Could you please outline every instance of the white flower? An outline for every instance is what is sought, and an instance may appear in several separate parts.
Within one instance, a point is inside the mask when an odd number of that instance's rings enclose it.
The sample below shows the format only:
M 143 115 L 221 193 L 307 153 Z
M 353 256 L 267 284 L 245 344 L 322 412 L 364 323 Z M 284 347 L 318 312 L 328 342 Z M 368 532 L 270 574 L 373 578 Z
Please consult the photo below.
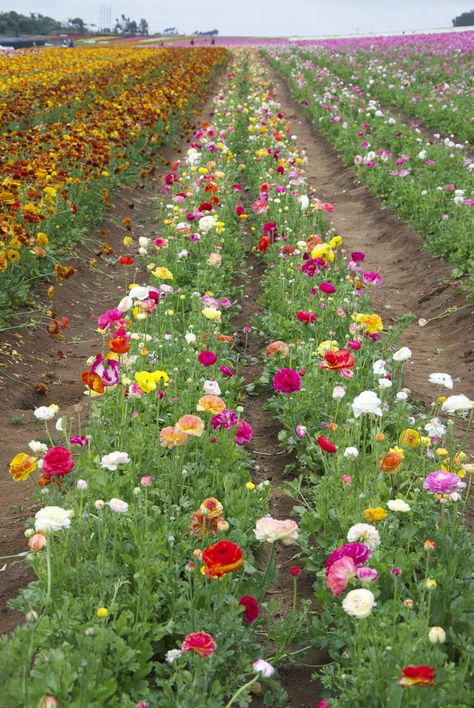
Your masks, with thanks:
M 469 399 L 468 397 L 463 394 L 451 396 L 446 399 L 443 403 L 441 408 L 442 412 L 453 413 L 460 411 L 466 411 L 471 410 L 474 406 L 474 402 Z
M 333 388 L 332 398 L 335 400 L 340 400 L 344 397 L 346 392 L 343 386 L 342 385 L 338 385 Z
M 298 537 L 298 525 L 293 519 L 278 520 L 268 515 L 257 520 L 254 532 L 257 540 L 262 542 L 273 543 L 280 540 L 284 545 L 291 545 Z
M 79 479 L 76 484 L 76 488 L 81 491 L 85 490 L 88 488 L 88 484 L 86 480 Z
M 304 211 L 308 208 L 309 204 L 309 199 L 307 195 L 303 195 L 299 196 L 298 200 L 300 203 L 301 211 Z
M 44 444 L 39 441 L 33 440 L 31 440 L 28 444 L 29 447 L 35 455 L 44 454 L 48 449 L 47 445 Z
M 267 678 L 273 676 L 275 672 L 275 668 L 269 663 L 262 659 L 257 659 L 253 664 L 253 669 L 258 673 Z
M 381 390 L 391 388 L 393 384 L 391 380 L 387 378 L 382 378 L 378 380 L 378 385 Z
M 149 247 L 150 243 L 150 238 L 141 236 L 138 240 L 139 246 L 140 247 L 144 249 L 146 249 Z
M 214 395 L 218 396 L 221 394 L 221 390 L 218 381 L 206 380 L 203 385 L 204 392 L 208 395 Z
M 168 663 L 172 663 L 182 655 L 183 651 L 180 649 L 171 649 L 166 653 L 165 657 L 165 661 Z
M 185 335 L 185 339 L 188 344 L 190 344 L 195 343 L 197 338 L 195 334 L 191 332 L 187 332 Z
M 61 418 L 58 418 L 55 425 L 55 429 L 60 432 L 64 432 L 63 423 L 64 418 L 63 417 L 59 417 Z
M 128 503 L 124 501 L 117 498 L 112 498 L 108 503 L 111 510 L 117 513 L 127 513 L 129 508 Z
M 427 151 L 425 150 L 421 150 L 418 155 L 418 159 L 422 160 L 426 160 L 427 156 Z
M 449 389 L 453 389 L 453 382 L 452 378 L 449 374 L 443 373 L 432 373 L 429 377 L 429 382 L 435 385 L 443 386 Z
M 53 408 L 45 406 L 40 406 L 34 410 L 34 416 L 39 420 L 45 421 L 50 420 L 55 417 L 55 411 Z
M 129 294 L 130 298 L 138 300 L 143 300 L 148 299 L 149 295 L 149 288 L 142 286 L 135 286 L 131 288 Z
M 203 217 L 199 219 L 199 229 L 206 234 L 210 231 L 209 230 L 215 226 L 216 222 L 213 216 L 209 215 Z
M 116 451 L 101 457 L 101 467 L 113 471 L 115 471 L 120 464 L 126 464 L 130 462 L 129 455 L 125 452 Z
M 376 528 L 369 524 L 359 523 L 352 526 L 347 533 L 347 540 L 350 542 L 359 542 L 364 544 L 372 551 L 376 549 L 380 544 L 380 535 Z
M 99 499 L 94 502 L 94 505 L 97 511 L 99 511 L 103 509 L 105 505 L 105 503 L 104 501 Z
M 434 644 L 437 643 L 444 643 L 446 639 L 446 634 L 445 630 L 441 627 L 437 626 L 434 626 L 429 629 L 428 635 L 430 642 Z
M 379 376 L 386 376 L 387 372 L 385 368 L 386 362 L 383 360 L 379 359 L 373 363 L 373 374 Z
M 402 390 L 396 394 L 396 399 L 399 401 L 405 401 L 408 399 L 408 395 L 407 392 Z
M 391 511 L 398 512 L 408 512 L 412 509 L 406 502 L 400 499 L 396 499 L 387 501 L 387 506 Z
M 35 530 L 38 532 L 49 533 L 70 527 L 72 512 L 56 506 L 48 506 L 39 510 L 35 515 Z
M 373 414 L 382 417 L 381 403 L 382 403 L 375 392 L 371 391 L 364 391 L 355 398 L 352 404 L 352 409 L 355 417 L 357 418 L 364 414 Z
M 344 457 L 347 458 L 352 458 L 354 459 L 358 457 L 359 453 L 357 448 L 355 447 L 347 447 L 344 452 Z
M 424 425 L 424 430 L 428 433 L 429 437 L 441 438 L 446 432 L 446 426 L 437 418 L 433 418 Z
M 411 358 L 412 354 L 412 351 L 407 347 L 403 347 L 397 351 L 393 354 L 392 359 L 399 362 L 405 361 Z
M 347 614 L 359 618 L 364 618 L 370 615 L 373 607 L 376 605 L 373 593 L 369 590 L 361 588 L 359 589 L 352 590 L 347 594 L 342 603 L 343 608 Z

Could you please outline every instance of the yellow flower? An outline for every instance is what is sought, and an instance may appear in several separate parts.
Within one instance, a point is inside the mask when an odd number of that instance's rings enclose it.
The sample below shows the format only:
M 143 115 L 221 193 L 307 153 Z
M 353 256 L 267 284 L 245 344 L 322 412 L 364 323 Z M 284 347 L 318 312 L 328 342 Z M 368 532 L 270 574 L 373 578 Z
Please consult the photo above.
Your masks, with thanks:
M 163 266 L 155 269 L 152 273 L 154 276 L 162 280 L 173 280 L 174 276 L 173 275 L 169 269 Z
M 221 311 L 213 307 L 208 306 L 202 309 L 202 314 L 208 319 L 212 321 L 219 321 L 221 317 Z
M 245 486 L 248 491 L 253 491 L 255 488 L 255 484 L 252 482 L 247 482 Z
M 368 508 L 364 510 L 363 515 L 364 519 L 371 522 L 377 522 L 386 518 L 388 514 L 386 510 L 381 507 L 376 507 L 374 508 Z
M 109 613 L 108 609 L 104 607 L 101 607 L 97 609 L 96 613 L 97 617 L 103 619 L 108 617 Z
M 420 436 L 418 432 L 414 429 L 408 428 L 403 431 L 400 436 L 400 444 L 414 449 L 420 445 Z
M 38 245 L 42 247 L 44 247 L 48 244 L 49 240 L 47 234 L 43 232 L 39 232 L 36 237 Z
M 329 244 L 321 243 L 323 244 L 317 244 L 314 248 L 311 253 L 311 258 L 321 258 L 327 263 L 333 262 L 335 257 L 333 250 Z
M 437 448 L 436 453 L 439 457 L 445 457 L 449 454 L 447 449 L 443 448 Z
M 329 351 L 337 351 L 339 348 L 338 342 L 335 340 L 324 340 L 324 341 L 320 343 L 318 347 L 318 351 L 321 356 L 324 356 L 325 353 Z
M 129 236 L 125 236 L 122 241 L 125 246 L 126 246 L 130 245 L 133 241 L 133 238 Z
M 158 370 L 153 372 L 141 371 L 135 373 L 135 380 L 140 388 L 144 393 L 148 393 L 156 389 L 157 385 L 162 379 L 165 385 L 169 382 L 169 377 L 167 373 L 163 371 Z
M 383 325 L 381 317 L 375 313 L 371 314 L 359 313 L 355 313 L 353 317 L 358 324 L 365 325 L 364 330 L 369 334 L 374 334 L 381 331 L 383 329 Z
M 37 458 L 21 452 L 14 457 L 10 463 L 9 472 L 14 481 L 25 481 L 31 473 L 37 468 Z
M 425 584 L 428 589 L 433 589 L 437 587 L 437 582 L 435 579 L 429 578 L 427 580 L 426 578 Z
M 332 249 L 335 249 L 341 246 L 343 241 L 342 237 L 338 235 L 336 235 L 330 240 L 329 244 Z

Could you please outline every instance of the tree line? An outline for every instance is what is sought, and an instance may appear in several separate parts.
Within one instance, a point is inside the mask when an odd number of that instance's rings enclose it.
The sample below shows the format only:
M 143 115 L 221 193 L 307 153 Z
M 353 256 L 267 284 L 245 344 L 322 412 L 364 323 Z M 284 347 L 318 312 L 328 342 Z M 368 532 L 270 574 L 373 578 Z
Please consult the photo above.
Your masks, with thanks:
M 57 34 L 61 32 L 70 32 L 82 35 L 88 35 L 94 27 L 94 33 L 98 33 L 94 25 L 87 25 L 81 17 L 69 18 L 66 27 L 60 22 L 50 17 L 37 13 L 32 13 L 28 16 L 12 11 L 0 12 L 0 35 L 18 36 L 23 35 L 42 35 Z M 143 18 L 137 21 L 129 18 L 122 14 L 120 18 L 116 18 L 114 27 L 99 30 L 103 34 L 131 35 L 149 35 L 149 26 L 147 20 Z

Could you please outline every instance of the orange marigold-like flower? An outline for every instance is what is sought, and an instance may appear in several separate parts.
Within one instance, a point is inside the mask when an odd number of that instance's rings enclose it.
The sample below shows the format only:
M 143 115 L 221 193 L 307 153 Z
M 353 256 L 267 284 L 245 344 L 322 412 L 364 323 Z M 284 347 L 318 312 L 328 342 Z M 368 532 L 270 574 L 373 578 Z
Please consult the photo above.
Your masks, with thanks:
M 390 448 L 389 450 L 382 459 L 379 463 L 379 469 L 389 474 L 395 473 L 399 470 L 402 465 L 404 457 L 403 452 L 398 448 Z
M 368 508 L 364 510 L 363 514 L 364 520 L 369 521 L 375 523 L 386 518 L 388 514 L 386 510 L 381 507 L 376 507 L 374 508 Z

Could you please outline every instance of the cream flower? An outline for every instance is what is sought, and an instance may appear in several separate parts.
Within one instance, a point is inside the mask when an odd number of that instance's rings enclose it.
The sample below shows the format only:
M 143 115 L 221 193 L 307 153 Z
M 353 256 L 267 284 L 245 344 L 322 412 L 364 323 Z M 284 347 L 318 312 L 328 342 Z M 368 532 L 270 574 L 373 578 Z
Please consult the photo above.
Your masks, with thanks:
M 115 471 L 119 465 L 124 464 L 128 464 L 130 460 L 128 453 L 124 452 L 116 451 L 103 456 L 102 455 L 101 462 L 101 467 L 107 469 L 111 471 Z
M 371 614 L 372 608 L 376 605 L 373 593 L 369 590 L 361 588 L 359 589 L 351 590 L 344 599 L 342 603 L 343 608 L 347 614 L 359 618 L 363 618 L 367 617 Z
M 218 382 L 216 381 L 210 380 L 206 380 L 203 385 L 204 392 L 209 395 L 213 395 L 220 396 L 221 392 L 221 390 Z
M 380 544 L 380 537 L 379 533 L 375 527 L 369 524 L 359 523 L 352 526 L 347 533 L 347 540 L 350 542 L 357 542 L 365 544 L 372 551 L 376 549 Z
M 56 506 L 48 506 L 39 510 L 35 515 L 35 530 L 38 532 L 49 533 L 70 527 L 72 512 Z
M 469 399 L 468 397 L 463 394 L 451 396 L 446 399 L 443 403 L 441 409 L 444 412 L 450 413 L 461 412 L 471 410 L 474 406 L 474 402 Z
M 400 499 L 396 499 L 387 501 L 387 506 L 391 511 L 398 512 L 408 512 L 412 509 L 406 502 Z
M 290 519 L 284 520 L 279 520 L 275 519 L 270 516 L 266 516 L 259 519 L 256 523 L 256 527 L 254 531 L 257 540 L 264 542 L 273 543 L 279 540 L 285 545 L 291 545 L 298 537 L 298 526 L 296 522 Z
M 108 503 L 110 509 L 116 513 L 127 513 L 129 508 L 128 503 L 124 501 L 117 498 L 112 498 Z

